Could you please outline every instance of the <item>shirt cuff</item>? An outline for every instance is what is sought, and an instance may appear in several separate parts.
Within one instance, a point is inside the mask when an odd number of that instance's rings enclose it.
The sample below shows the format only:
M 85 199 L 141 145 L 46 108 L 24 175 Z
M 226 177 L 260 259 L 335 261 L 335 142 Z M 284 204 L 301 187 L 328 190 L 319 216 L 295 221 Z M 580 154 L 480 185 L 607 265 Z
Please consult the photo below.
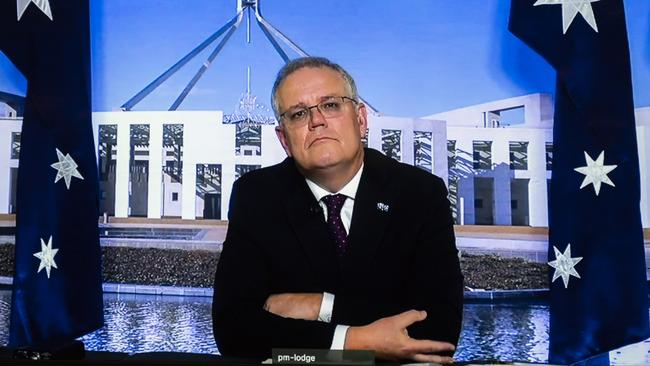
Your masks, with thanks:
M 331 322 L 332 313 L 333 309 L 335 295 L 325 292 L 324 291 L 317 320 L 323 322 L 327 322 L 327 323 Z
M 335 330 L 332 342 L 330 349 L 333 350 L 342 350 L 344 349 L 347 332 L 349 328 L 349 326 L 345 325 L 337 325 L 335 329 Z

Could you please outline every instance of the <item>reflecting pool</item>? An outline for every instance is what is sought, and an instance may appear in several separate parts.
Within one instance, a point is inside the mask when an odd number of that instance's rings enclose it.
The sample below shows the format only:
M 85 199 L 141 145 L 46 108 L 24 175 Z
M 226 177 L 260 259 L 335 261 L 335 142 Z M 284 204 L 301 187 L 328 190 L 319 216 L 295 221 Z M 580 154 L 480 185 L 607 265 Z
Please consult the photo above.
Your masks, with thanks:
M 516 303 L 514 304 L 465 304 L 464 309 L 464 317 L 460 343 L 455 357 L 456 361 L 482 360 L 519 361 L 536 362 L 547 362 L 548 356 L 548 331 L 549 309 L 547 304 Z
M 211 320 L 211 298 L 170 296 L 130 295 L 104 294 L 105 318 L 105 327 L 82 338 L 87 350 L 134 353 L 160 351 L 203 353 L 219 353 L 213 339 Z M 455 357 L 456 361 L 485 360 L 546 362 L 548 355 L 548 305 L 541 303 L 516 303 L 512 304 L 466 304 L 464 310 L 464 321 L 460 344 Z M 11 291 L 0 290 L 0 345 L 7 345 L 10 304 Z M 643 363 L 648 360 L 649 343 L 645 343 L 632 350 L 633 359 Z M 612 352 L 612 364 L 640 364 L 636 362 L 629 363 L 624 360 L 631 352 Z
M 130 295 L 104 294 L 104 301 L 106 326 L 82 338 L 87 350 L 135 353 L 141 352 L 164 351 L 204 353 L 219 353 L 213 339 L 211 320 L 211 298 L 170 296 Z M 548 347 L 548 306 L 540 304 L 466 304 L 464 312 L 464 324 L 459 347 L 455 357 L 458 361 L 484 359 L 514 360 L 536 362 L 546 362 Z M 8 328 L 11 291 L 0 291 L 0 344 L 6 345 L 8 338 Z
M 87 350 L 135 353 L 143 352 L 164 351 L 201 353 L 219 353 L 213 338 L 211 316 L 211 298 L 201 297 L 196 297 L 104 294 L 105 324 L 103 328 L 81 338 Z

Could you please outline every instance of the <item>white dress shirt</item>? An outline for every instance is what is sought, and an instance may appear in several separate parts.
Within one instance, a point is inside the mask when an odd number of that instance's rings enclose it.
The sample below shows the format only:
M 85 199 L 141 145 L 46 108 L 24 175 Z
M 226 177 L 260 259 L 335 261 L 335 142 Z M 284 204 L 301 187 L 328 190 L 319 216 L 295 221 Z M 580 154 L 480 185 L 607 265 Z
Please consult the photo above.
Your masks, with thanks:
M 330 192 L 319 186 L 314 182 L 306 178 L 306 182 L 311 191 L 322 209 L 326 222 L 328 215 L 327 206 L 322 200 L 323 197 L 334 194 L 341 194 L 347 197 L 342 207 L 340 215 L 342 222 L 347 234 L 349 234 L 353 211 L 354 203 L 363 169 L 363 164 L 359 170 L 351 180 L 338 192 Z M 325 292 L 321 303 L 318 320 L 330 323 L 333 309 L 335 295 Z M 337 325 L 335 331 L 330 349 L 335 350 L 343 350 L 346 336 L 349 326 L 345 325 Z

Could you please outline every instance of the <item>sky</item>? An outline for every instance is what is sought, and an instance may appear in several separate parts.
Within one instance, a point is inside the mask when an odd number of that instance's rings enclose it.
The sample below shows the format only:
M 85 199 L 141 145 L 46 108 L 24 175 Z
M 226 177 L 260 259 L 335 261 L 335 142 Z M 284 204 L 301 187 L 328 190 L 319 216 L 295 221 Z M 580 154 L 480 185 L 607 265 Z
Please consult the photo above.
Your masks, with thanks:
M 545 61 L 507 31 L 509 0 L 357 0 L 323 0 L 317 1 L 283 0 L 260 0 L 260 9 L 265 19 L 312 55 L 328 57 L 348 70 L 356 80 L 360 95 L 384 115 L 418 117 L 480 103 L 538 92 L 553 93 L 556 74 Z M 91 0 L 92 63 L 93 79 L 93 111 L 115 110 L 233 17 L 236 12 L 236 0 Z M 246 17 L 238 29 L 180 108 L 187 110 L 221 110 L 232 114 L 246 86 L 246 68 L 251 67 L 251 88 L 258 101 L 269 106 L 270 90 L 277 71 L 284 63 L 254 21 L 251 25 L 251 44 L 246 43 Z M 650 106 L 650 0 L 625 0 L 636 106 Z M 167 110 L 215 46 L 216 42 L 132 109 L 137 110 Z M 25 95 L 26 82 L 0 53 L 0 90 Z M 558 27 L 561 27 L 561 13 L 558 5 Z

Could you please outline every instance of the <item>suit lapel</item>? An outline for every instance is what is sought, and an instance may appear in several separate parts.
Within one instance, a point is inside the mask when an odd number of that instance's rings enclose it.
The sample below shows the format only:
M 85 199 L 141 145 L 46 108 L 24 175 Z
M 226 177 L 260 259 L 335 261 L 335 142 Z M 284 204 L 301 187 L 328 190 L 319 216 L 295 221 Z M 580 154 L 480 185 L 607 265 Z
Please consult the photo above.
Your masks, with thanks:
M 307 257 L 321 286 L 330 291 L 335 291 L 340 277 L 338 262 L 333 243 L 331 242 L 323 214 L 315 198 L 305 182 L 304 177 L 297 172 L 295 166 L 290 166 L 291 172 L 291 182 L 284 186 L 288 188 L 285 207 L 290 225 Z M 291 165 L 294 161 L 290 160 Z
M 372 150 L 366 150 L 364 168 L 355 200 L 353 213 L 348 242 L 348 252 L 342 259 L 343 276 L 347 282 L 356 278 L 361 279 L 362 275 L 369 272 L 370 266 L 389 222 L 391 213 L 390 207 L 393 200 L 389 186 L 389 181 L 386 171 L 385 157 L 379 156 L 379 153 Z

